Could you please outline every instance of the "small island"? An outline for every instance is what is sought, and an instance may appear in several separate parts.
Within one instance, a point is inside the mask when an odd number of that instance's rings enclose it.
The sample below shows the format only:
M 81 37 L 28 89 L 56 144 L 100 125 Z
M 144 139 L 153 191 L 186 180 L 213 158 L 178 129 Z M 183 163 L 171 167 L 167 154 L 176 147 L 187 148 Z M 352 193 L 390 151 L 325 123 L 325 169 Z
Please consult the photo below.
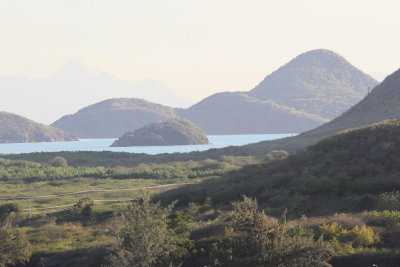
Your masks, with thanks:
M 112 144 L 111 147 L 147 146 L 161 146 L 184 145 L 189 145 L 208 144 L 209 142 L 205 132 L 187 120 L 172 119 L 162 122 L 158 122 L 149 124 L 132 132 L 132 131 L 126 133 Z

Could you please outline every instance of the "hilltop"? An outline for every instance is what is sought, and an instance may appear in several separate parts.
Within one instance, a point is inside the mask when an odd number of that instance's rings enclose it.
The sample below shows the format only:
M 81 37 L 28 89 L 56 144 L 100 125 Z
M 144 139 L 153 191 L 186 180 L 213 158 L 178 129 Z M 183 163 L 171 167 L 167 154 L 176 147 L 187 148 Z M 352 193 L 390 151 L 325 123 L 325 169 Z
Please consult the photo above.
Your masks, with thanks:
M 71 115 L 67 115 L 54 122 L 52 126 L 59 128 L 71 133 L 80 138 L 115 138 L 119 137 L 128 131 L 137 129 L 149 123 L 169 119 L 175 117 L 175 111 L 171 108 L 140 99 L 132 98 L 113 98 L 86 107 Z
M 41 124 L 15 114 L 4 112 L 0 112 L 0 143 L 19 143 L 42 142 L 71 141 L 77 140 L 76 138 L 69 134 L 59 129 Z
M 160 146 L 183 145 L 189 145 L 208 144 L 208 139 L 204 131 L 188 121 L 184 120 L 173 119 L 168 121 L 152 123 L 147 125 L 132 132 L 127 132 L 110 146 L 114 147 L 141 146 Z
M 368 93 L 368 89 L 371 89 L 376 86 L 378 82 L 352 65 L 345 59 L 339 55 L 329 50 L 321 49 L 306 52 L 298 56 L 269 75 L 253 89 L 247 93 L 253 97 L 264 100 L 270 100 L 283 105 L 312 114 L 316 114 L 329 120 L 335 118 L 362 99 Z

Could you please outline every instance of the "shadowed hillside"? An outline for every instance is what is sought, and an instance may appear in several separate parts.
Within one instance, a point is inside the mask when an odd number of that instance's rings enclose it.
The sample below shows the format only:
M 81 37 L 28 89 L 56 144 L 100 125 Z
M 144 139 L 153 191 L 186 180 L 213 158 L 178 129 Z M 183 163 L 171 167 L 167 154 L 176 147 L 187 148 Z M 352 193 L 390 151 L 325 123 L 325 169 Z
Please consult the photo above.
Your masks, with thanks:
M 25 118 L 15 114 L 4 112 L 0 112 L 0 143 L 18 143 L 41 142 L 68 141 L 78 140 L 71 135 L 59 129 L 41 124 Z
M 223 178 L 213 180 L 196 185 L 192 185 L 166 194 L 160 198 L 179 199 L 181 203 L 202 202 L 207 195 L 213 199 L 213 203 L 226 204 L 233 200 L 239 199 L 242 194 L 257 198 L 265 206 L 271 208 L 290 207 L 291 213 L 304 214 L 323 214 L 342 211 L 357 211 L 373 207 L 377 202 L 378 194 L 395 190 L 400 190 L 400 181 L 398 177 L 400 170 L 400 120 L 390 120 L 360 128 L 345 131 L 323 140 L 304 151 L 294 154 L 283 160 L 275 160 L 260 164 L 244 166 L 240 171 L 234 171 Z
M 308 114 L 276 103 L 268 100 L 264 101 L 249 96 L 243 93 L 236 93 L 227 92 L 215 94 L 207 98 L 187 109 L 183 109 L 177 110 L 178 116 L 188 119 L 203 129 L 209 134 L 246 134 L 251 133 L 255 134 L 272 133 L 295 133 L 315 127 L 328 120 L 322 118 L 317 115 Z

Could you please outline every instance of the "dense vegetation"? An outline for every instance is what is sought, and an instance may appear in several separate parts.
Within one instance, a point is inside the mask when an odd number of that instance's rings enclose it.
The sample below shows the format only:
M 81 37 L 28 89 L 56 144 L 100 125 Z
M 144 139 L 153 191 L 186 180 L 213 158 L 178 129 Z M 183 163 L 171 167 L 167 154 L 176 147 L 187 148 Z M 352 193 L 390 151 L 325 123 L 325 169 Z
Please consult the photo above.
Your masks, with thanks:
M 340 211 L 362 211 L 363 209 L 376 207 L 380 204 L 379 194 L 396 190 L 400 190 L 400 182 L 398 178 L 400 170 L 400 120 L 391 120 L 361 128 L 346 131 L 324 140 L 302 152 L 290 155 L 287 159 L 247 166 L 228 174 L 222 179 L 215 179 L 202 184 L 189 186 L 178 191 L 179 199 L 185 203 L 192 201 L 198 202 L 203 201 L 205 196 L 199 192 L 205 192 L 218 203 L 226 203 L 239 198 L 242 193 L 254 197 L 262 202 L 264 206 L 272 209 L 277 208 L 288 207 L 291 214 L 324 214 Z M 177 197 L 170 193 L 173 199 Z
M 224 161 L 207 160 L 200 162 L 179 163 L 164 165 L 145 165 L 143 164 L 136 168 L 116 167 L 113 168 L 100 166 L 96 167 L 70 167 L 63 165 L 59 167 L 60 160 L 62 164 L 68 164 L 64 158 L 58 156 L 50 160 L 49 164 L 32 162 L 23 160 L 10 160 L 0 158 L 0 181 L 11 183 L 29 183 L 41 181 L 49 181 L 62 180 L 83 177 L 93 177 L 103 179 L 107 178 L 116 179 L 133 179 L 137 178 L 148 179 L 158 179 L 163 180 L 175 178 L 187 178 L 191 179 L 212 176 L 221 175 L 247 162 L 252 162 L 251 158 L 228 158 Z M 57 166 L 53 166 L 56 162 Z
M 78 140 L 71 135 L 59 129 L 38 123 L 17 115 L 5 112 L 0 112 L 0 143 L 16 143 L 39 142 L 69 141 Z
M 175 114 L 174 109 L 140 99 L 132 98 L 117 98 L 115 99 L 109 99 L 86 107 L 71 115 L 67 115 L 54 122 L 52 126 L 62 129 L 80 138 L 116 138 L 121 136 L 128 131 L 134 130 L 152 122 L 174 118 Z
M 94 165 L 107 160 L 109 153 L 100 154 L 87 164 L 75 165 L 60 156 L 69 154 L 38 153 L 40 163 L 13 159 L 2 159 L 1 163 L 4 179 L 0 182 L 5 189 L 19 195 L 32 195 L 33 190 L 46 194 L 67 192 L 74 185 L 81 190 L 95 187 L 118 188 L 135 184 L 146 185 L 159 181 L 163 183 L 192 182 L 186 178 L 195 178 L 197 183 L 163 191 L 152 190 L 152 202 L 145 192 L 141 201 L 126 202 L 137 198 L 137 192 L 131 191 L 112 193 L 108 191 L 85 197 L 64 195 L 30 200 L 7 200 L 6 204 L 0 206 L 0 221 L 7 222 L 8 228 L 2 228 L 3 233 L 19 233 L 20 243 L 29 242 L 18 261 L 23 262 L 29 258 L 28 266 L 44 265 L 49 266 L 243 266 L 370 266 L 395 266 L 399 261 L 400 242 L 398 238 L 400 219 L 400 185 L 398 178 L 400 163 L 400 120 L 391 120 L 361 128 L 345 131 L 322 141 L 304 151 L 289 155 L 286 151 L 274 151 L 264 155 L 263 162 L 255 164 L 255 158 L 237 157 L 224 157 L 219 160 L 185 161 L 163 164 L 139 164 L 128 167 L 138 155 L 126 160 L 127 166 Z M 30 201 L 34 201 L 35 208 L 69 204 L 73 199 L 77 202 L 68 211 L 48 212 L 38 210 L 30 218 Z M 98 201 L 125 201 L 126 205 Z M 14 158 L 30 157 L 32 155 L 19 155 Z M 110 153 L 117 158 L 125 154 Z M 150 183 L 145 183 L 139 178 L 147 178 Z M 23 210 L 11 204 L 16 202 Z
M 181 145 L 185 145 L 208 144 L 208 139 L 204 131 L 186 120 L 173 119 L 162 122 L 157 122 L 149 124 L 132 132 L 127 132 L 110 146 L 116 147 L 137 146 L 162 146 Z

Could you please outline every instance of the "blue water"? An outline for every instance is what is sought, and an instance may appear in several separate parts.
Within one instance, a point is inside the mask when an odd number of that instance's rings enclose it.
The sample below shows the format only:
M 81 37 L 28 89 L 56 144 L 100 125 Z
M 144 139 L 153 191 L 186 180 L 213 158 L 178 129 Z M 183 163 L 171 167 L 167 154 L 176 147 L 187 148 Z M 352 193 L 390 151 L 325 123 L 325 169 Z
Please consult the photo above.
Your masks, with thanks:
M 135 147 L 108 147 L 117 139 L 83 139 L 79 141 L 61 142 L 24 143 L 0 144 L 0 154 L 13 154 L 20 153 L 43 152 L 76 151 L 105 151 L 124 152 L 154 154 L 183 152 L 202 151 L 213 148 L 220 148 L 230 146 L 237 146 L 268 140 L 272 140 L 296 135 L 294 134 L 258 134 L 256 135 L 209 135 L 208 137 L 210 144 L 206 145 L 194 145 L 172 146 L 157 146 Z

